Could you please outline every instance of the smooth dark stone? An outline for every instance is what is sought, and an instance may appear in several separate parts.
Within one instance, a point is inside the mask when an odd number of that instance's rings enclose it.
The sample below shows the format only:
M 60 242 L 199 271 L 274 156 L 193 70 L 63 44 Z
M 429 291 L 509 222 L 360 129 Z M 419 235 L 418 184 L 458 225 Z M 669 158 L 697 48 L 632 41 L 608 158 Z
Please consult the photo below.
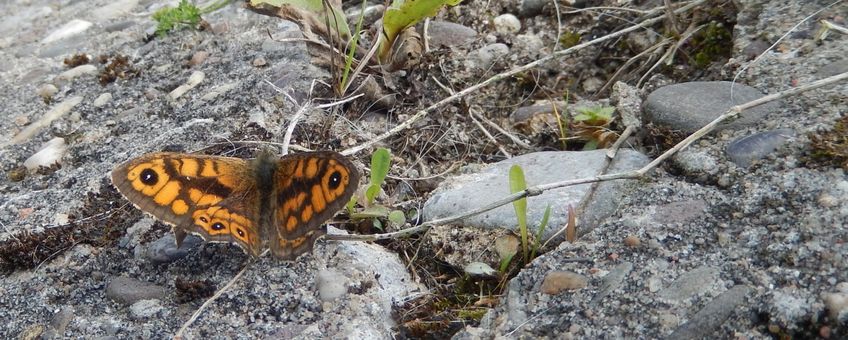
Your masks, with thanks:
M 785 144 L 791 138 L 795 136 L 794 130 L 788 129 L 780 129 L 776 130 L 763 132 L 740 138 L 730 143 L 727 147 L 726 152 L 733 163 L 740 167 L 745 168 L 749 167 L 754 161 L 764 158 Z

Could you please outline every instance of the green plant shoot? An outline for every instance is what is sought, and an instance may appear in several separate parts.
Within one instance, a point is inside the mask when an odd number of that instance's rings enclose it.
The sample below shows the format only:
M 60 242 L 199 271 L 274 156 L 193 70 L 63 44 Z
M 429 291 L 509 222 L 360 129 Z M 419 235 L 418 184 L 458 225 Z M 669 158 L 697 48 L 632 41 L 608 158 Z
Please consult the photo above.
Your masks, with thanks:
M 351 70 L 355 52 L 357 48 L 359 40 L 366 8 L 367 2 L 366 0 L 363 0 L 361 7 L 360 14 L 354 34 L 349 45 L 345 61 L 345 65 L 341 81 L 339 84 L 339 91 L 340 93 L 346 89 L 348 84 L 348 78 Z
M 519 231 L 524 259 L 528 261 L 528 242 L 527 219 L 527 200 L 526 197 L 512 202 L 518 221 Z M 522 168 L 518 165 L 514 165 L 510 169 L 509 178 L 510 190 L 512 194 L 526 189 L 527 186 Z
M 579 107 L 575 109 L 580 113 L 574 117 L 575 121 L 585 122 L 591 125 L 602 125 L 608 122 L 612 119 L 612 114 L 615 110 L 615 107 L 609 106 L 600 106 L 598 107 L 589 108 L 587 107 Z
M 178 6 L 174 8 L 170 7 L 160 9 L 152 15 L 152 19 L 157 21 L 156 35 L 160 37 L 164 37 L 169 32 L 177 28 L 186 27 L 197 27 L 201 19 L 201 15 L 209 13 L 226 6 L 230 0 L 221 0 L 213 3 L 202 10 L 186 0 L 181 0 Z
M 462 0 L 393 0 L 392 5 L 387 9 L 383 16 L 383 34 L 379 34 L 379 42 L 378 59 L 382 62 L 386 62 L 390 54 L 391 48 L 397 36 L 405 29 L 416 24 L 425 18 L 435 16 L 442 7 L 446 6 L 454 6 L 460 3 Z
M 371 171 L 370 182 L 365 194 L 367 202 L 367 205 L 371 205 L 376 197 L 380 193 L 380 188 L 388 173 L 390 165 L 391 159 L 389 151 L 384 148 L 379 148 L 372 154 L 371 163 Z
M 531 259 L 535 258 L 540 245 L 541 240 L 544 234 L 544 231 L 548 223 L 549 217 L 550 217 L 551 209 L 550 205 L 548 205 L 543 215 L 533 246 L 530 257 Z

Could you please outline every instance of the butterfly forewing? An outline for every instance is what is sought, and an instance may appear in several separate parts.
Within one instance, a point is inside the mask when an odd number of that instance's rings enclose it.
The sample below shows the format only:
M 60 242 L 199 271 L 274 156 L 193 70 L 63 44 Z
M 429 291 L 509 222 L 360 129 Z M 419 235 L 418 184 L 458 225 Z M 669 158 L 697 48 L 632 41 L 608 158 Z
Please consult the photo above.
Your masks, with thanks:
M 228 242 L 234 241 L 245 247 L 238 234 L 248 234 L 252 227 L 254 235 L 256 226 L 249 224 L 239 231 L 228 226 L 233 220 L 244 216 L 249 221 L 255 218 L 255 213 L 246 202 L 251 201 L 250 194 L 253 183 L 245 160 L 234 158 L 173 153 L 153 153 L 136 158 L 116 167 L 111 176 L 113 183 L 126 198 L 140 209 L 167 223 L 175 226 L 180 235 L 183 231 L 200 235 L 208 241 Z M 223 234 L 220 226 L 227 223 L 226 231 L 231 231 L 231 235 Z M 209 222 L 201 223 L 204 219 Z
M 275 189 L 276 208 L 274 212 L 274 223 L 276 227 L 276 240 L 269 240 L 270 246 L 276 256 L 288 260 L 292 260 L 301 254 L 311 250 L 316 239 L 326 233 L 326 228 L 322 225 L 345 205 L 357 188 L 359 181 L 359 174 L 354 165 L 340 154 L 333 152 L 312 152 L 285 156 L 279 160 L 275 176 Z

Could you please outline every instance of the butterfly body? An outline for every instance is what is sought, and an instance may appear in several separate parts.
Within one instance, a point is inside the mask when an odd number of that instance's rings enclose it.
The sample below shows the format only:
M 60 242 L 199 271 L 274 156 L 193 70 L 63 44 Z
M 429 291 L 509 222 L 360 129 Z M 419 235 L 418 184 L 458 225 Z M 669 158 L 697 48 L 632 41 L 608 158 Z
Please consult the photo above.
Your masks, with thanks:
M 234 242 L 254 257 L 269 248 L 276 257 L 286 260 L 293 260 L 299 255 L 311 250 L 315 240 L 326 233 L 323 223 L 337 212 L 351 197 L 359 182 L 359 173 L 350 161 L 338 153 L 325 151 L 294 154 L 279 158 L 270 152 L 262 152 L 256 159 L 248 160 L 236 158 L 175 153 L 154 153 L 138 157 L 116 167 L 112 173 L 112 181 L 121 193 L 138 208 L 173 226 L 178 245 L 188 233 L 196 234 L 209 242 Z

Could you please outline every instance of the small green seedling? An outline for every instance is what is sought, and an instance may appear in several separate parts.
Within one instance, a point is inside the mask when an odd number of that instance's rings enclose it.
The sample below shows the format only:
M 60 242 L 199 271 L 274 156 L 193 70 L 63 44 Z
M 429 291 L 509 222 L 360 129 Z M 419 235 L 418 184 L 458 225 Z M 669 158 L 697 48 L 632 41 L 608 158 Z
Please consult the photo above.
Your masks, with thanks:
M 579 107 L 575 109 L 580 113 L 574 117 L 574 121 L 583 122 L 592 125 L 603 125 L 612 120 L 612 114 L 615 110 L 615 107 L 609 106 L 599 106 L 595 107 Z
M 203 9 L 201 9 L 186 0 L 181 0 L 178 6 L 174 8 L 172 7 L 163 8 L 157 11 L 152 15 L 152 19 L 157 21 L 156 35 L 160 37 L 163 37 L 173 30 L 183 28 L 197 28 L 201 19 L 201 15 L 210 13 L 227 5 L 230 0 L 221 0 L 214 3 Z
M 406 221 L 406 216 L 401 210 L 391 210 L 387 207 L 374 203 L 381 190 L 381 186 L 383 185 L 391 164 L 391 156 L 387 148 L 379 148 L 372 154 L 371 163 L 371 175 L 369 179 L 369 183 L 365 190 L 362 202 L 360 202 L 364 209 L 358 212 L 353 211 L 359 197 L 355 194 L 345 206 L 352 219 L 372 219 L 374 227 L 381 230 L 383 229 L 383 223 L 379 218 L 385 218 L 393 225 L 398 226 L 403 225 Z
M 591 108 L 585 107 L 579 107 L 575 109 L 580 113 L 573 117 L 576 134 L 582 137 L 587 141 L 583 148 L 585 150 L 593 150 L 604 145 L 610 141 L 615 139 L 616 134 L 606 128 L 613 119 L 612 114 L 615 110 L 615 107 L 609 106 L 599 106 Z
M 526 198 L 522 198 L 513 202 L 513 206 L 517 217 L 523 255 L 526 264 L 531 261 L 539 247 L 540 241 L 549 219 L 550 211 L 550 206 L 547 207 L 540 224 L 538 230 L 532 249 L 528 239 L 527 216 L 527 202 Z M 510 170 L 509 178 L 511 194 L 525 190 L 527 187 L 523 169 L 518 165 L 513 165 Z

